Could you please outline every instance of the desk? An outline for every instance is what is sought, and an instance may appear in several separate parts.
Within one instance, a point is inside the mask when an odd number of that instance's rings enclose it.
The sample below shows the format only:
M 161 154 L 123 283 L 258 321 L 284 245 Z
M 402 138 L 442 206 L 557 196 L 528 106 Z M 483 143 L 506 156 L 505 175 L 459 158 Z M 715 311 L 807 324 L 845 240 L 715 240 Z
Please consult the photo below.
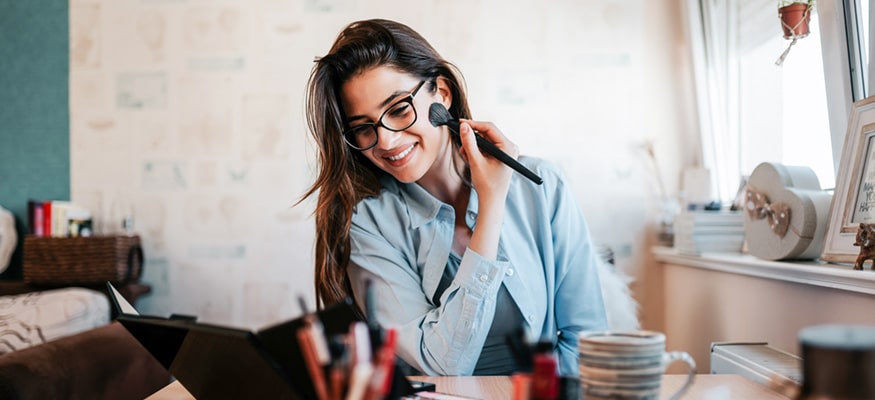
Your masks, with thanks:
M 687 399 L 695 399 L 710 398 L 731 399 L 786 400 L 786 398 L 739 375 L 703 375 L 697 375 L 693 384 L 682 398 Z M 511 399 L 511 380 L 505 376 L 447 377 L 426 377 L 418 376 L 410 378 L 435 383 L 439 392 L 480 399 Z M 145 400 L 192 400 L 193 398 L 178 382 L 174 382 Z M 686 375 L 664 375 L 661 390 L 661 398 L 665 398 L 681 386 L 686 379 Z

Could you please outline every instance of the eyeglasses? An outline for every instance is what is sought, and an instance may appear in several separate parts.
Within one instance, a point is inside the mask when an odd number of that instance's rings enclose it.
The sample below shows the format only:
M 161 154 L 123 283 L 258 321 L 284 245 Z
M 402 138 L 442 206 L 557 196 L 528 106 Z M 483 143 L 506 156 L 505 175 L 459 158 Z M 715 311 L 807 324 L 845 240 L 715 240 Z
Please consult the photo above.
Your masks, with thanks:
M 390 131 L 397 132 L 407 129 L 415 123 L 417 119 L 417 113 L 413 103 L 413 99 L 427 80 L 423 80 L 406 96 L 393 104 L 387 109 L 382 114 L 376 123 L 365 123 L 347 128 L 343 133 L 344 140 L 350 146 L 355 149 L 362 151 L 368 150 L 374 147 L 378 141 L 378 127 L 383 127 Z

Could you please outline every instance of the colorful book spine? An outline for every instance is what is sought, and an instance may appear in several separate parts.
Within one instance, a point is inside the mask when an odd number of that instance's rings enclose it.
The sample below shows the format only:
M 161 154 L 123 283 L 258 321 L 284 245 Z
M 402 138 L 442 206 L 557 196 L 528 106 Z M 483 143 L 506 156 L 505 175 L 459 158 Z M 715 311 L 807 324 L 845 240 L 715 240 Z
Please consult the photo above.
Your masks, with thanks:
M 28 203 L 28 234 L 39 237 L 64 237 L 91 236 L 91 214 L 89 210 L 68 201 L 48 200 L 42 200 L 30 199 Z
M 43 236 L 43 201 L 32 199 L 28 201 L 28 231 L 31 235 L 38 236 Z
M 52 235 L 52 201 L 45 201 L 42 203 L 43 215 L 43 227 L 42 236 L 48 237 Z

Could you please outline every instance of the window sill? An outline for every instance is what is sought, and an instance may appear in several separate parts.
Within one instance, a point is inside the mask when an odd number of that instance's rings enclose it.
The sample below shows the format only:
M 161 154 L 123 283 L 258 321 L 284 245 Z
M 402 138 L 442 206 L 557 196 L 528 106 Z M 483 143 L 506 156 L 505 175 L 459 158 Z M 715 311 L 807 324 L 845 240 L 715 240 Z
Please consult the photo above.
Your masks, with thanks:
M 724 253 L 704 253 L 700 255 L 692 255 L 680 253 L 673 248 L 665 247 L 653 247 L 652 251 L 657 261 L 664 263 L 757 277 L 808 285 L 824 287 L 853 292 L 875 295 L 875 271 L 869 271 L 868 264 L 865 271 L 854 271 L 851 265 L 842 265 L 832 264 L 816 261 L 770 261 L 757 258 L 748 254 Z

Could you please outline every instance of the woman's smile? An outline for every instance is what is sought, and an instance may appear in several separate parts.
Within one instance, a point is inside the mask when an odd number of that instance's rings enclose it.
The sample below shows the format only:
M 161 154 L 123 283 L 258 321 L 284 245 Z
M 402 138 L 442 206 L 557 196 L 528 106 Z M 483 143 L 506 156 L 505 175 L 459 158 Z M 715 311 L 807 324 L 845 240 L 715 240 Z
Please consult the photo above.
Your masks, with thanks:
M 391 153 L 387 155 L 384 153 L 383 157 L 394 163 L 402 160 L 410 154 L 413 150 L 417 143 L 412 143 L 411 145 L 403 149 L 399 152 L 393 154 Z

